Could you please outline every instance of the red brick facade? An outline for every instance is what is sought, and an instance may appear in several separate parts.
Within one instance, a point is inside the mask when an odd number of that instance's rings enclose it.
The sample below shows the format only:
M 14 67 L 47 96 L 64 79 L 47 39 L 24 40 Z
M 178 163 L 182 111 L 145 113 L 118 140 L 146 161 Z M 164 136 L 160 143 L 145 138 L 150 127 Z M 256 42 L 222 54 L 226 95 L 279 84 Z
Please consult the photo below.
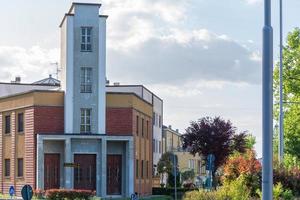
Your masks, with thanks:
M 133 121 L 133 109 L 131 108 L 107 108 L 106 111 L 106 131 L 108 135 L 132 135 L 133 131 L 133 125 L 132 127 Z

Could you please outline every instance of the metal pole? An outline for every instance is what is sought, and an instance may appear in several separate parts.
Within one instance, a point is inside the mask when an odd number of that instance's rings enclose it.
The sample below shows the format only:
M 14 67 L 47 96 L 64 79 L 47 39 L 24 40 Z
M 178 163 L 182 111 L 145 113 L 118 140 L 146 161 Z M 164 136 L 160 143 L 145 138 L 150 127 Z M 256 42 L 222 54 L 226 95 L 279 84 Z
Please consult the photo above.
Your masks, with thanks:
M 271 0 L 264 0 L 264 16 L 263 39 L 263 44 L 262 77 L 263 77 L 262 92 L 263 97 L 262 100 L 262 119 L 263 147 L 262 145 L 263 153 L 263 157 L 262 164 L 263 162 L 262 177 L 262 186 L 263 200 L 273 200 L 273 195 L 272 191 L 273 187 L 273 167 L 272 163 L 273 159 L 273 150 L 272 146 L 273 132 L 273 126 L 272 122 L 273 116 L 273 95 L 272 91 L 273 87 L 273 32 L 271 24 Z
M 174 166 L 174 182 L 175 180 L 174 184 L 175 182 L 174 186 L 175 194 L 174 193 L 175 197 L 175 200 L 177 200 L 177 189 L 176 178 L 177 180 L 176 175 L 177 175 L 176 172 L 176 161 L 174 160 L 176 160 L 175 156 L 175 152 L 173 150 L 173 154 Z
M 280 108 L 279 115 L 279 150 L 278 148 L 279 156 L 279 163 L 281 163 L 283 162 L 284 152 L 284 126 L 283 122 L 284 118 L 283 109 L 283 46 L 282 42 L 283 38 L 282 38 L 283 33 L 282 32 L 283 28 L 282 15 L 282 0 L 280 0 L 280 62 L 279 75 L 280 79 L 279 81 L 280 89 L 280 93 L 279 110 Z

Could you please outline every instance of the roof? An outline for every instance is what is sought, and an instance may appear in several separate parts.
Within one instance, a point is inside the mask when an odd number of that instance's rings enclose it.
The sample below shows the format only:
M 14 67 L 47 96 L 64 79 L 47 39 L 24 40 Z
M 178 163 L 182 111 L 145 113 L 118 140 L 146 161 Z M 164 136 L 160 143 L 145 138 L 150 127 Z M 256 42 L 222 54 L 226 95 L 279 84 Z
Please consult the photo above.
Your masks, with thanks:
M 32 84 L 41 85 L 47 85 L 60 86 L 60 81 L 54 78 L 50 75 L 49 76 L 49 77 L 35 82 Z

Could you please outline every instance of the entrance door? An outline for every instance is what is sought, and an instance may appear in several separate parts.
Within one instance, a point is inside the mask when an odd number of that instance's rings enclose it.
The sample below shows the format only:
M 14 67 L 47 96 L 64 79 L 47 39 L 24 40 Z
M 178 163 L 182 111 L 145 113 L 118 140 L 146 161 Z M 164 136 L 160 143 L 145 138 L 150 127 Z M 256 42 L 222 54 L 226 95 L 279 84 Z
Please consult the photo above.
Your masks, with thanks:
M 76 189 L 95 190 L 96 190 L 96 155 L 94 154 L 75 154 L 74 157 L 74 164 L 79 165 L 74 168 L 74 188 Z
M 56 189 L 60 187 L 60 154 L 44 154 L 44 188 L 45 190 L 50 189 Z
M 122 156 L 120 155 L 107 155 L 107 194 L 110 195 L 121 195 L 122 179 Z

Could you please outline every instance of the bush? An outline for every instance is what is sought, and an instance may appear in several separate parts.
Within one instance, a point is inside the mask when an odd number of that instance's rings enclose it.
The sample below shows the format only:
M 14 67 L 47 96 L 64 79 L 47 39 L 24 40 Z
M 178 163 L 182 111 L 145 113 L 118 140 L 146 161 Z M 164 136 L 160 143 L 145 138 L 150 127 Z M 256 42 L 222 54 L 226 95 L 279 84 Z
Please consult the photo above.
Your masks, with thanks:
M 162 188 L 156 187 L 158 188 L 152 188 L 152 194 L 155 195 L 163 195 L 170 196 L 174 197 L 175 195 L 174 188 Z M 195 190 L 199 190 L 198 189 L 182 188 L 177 188 L 177 196 L 178 198 L 176 199 L 181 199 L 184 195 L 187 192 Z
M 168 176 L 168 186 L 170 187 L 174 187 L 175 185 L 174 183 L 175 179 L 174 181 L 175 178 L 173 174 L 171 173 L 169 173 Z M 181 186 L 180 179 L 180 174 L 179 171 L 176 177 L 176 186 L 179 187 Z
M 300 172 L 299 168 L 287 169 L 283 167 L 279 167 L 274 169 L 274 184 L 278 183 L 282 184 L 282 185 L 284 189 L 288 189 L 292 191 L 294 195 L 299 196 L 300 194 Z
M 281 183 L 276 183 L 278 184 L 274 185 L 273 190 L 273 199 L 276 200 L 293 200 L 294 198 L 294 197 L 291 190 L 287 189 L 284 189 Z M 262 192 L 259 190 L 257 190 L 257 194 L 262 198 Z
M 82 200 L 87 200 L 94 196 L 95 194 L 95 192 L 88 190 L 75 190 L 57 189 L 46 190 L 46 198 L 50 200 L 73 200 L 77 199 Z
M 228 181 L 224 183 L 222 187 L 221 187 L 217 190 L 209 192 L 202 190 L 185 193 L 184 200 L 247 200 L 251 199 L 250 196 L 250 191 L 245 184 L 245 179 L 242 175 L 237 179 L 232 181 Z

